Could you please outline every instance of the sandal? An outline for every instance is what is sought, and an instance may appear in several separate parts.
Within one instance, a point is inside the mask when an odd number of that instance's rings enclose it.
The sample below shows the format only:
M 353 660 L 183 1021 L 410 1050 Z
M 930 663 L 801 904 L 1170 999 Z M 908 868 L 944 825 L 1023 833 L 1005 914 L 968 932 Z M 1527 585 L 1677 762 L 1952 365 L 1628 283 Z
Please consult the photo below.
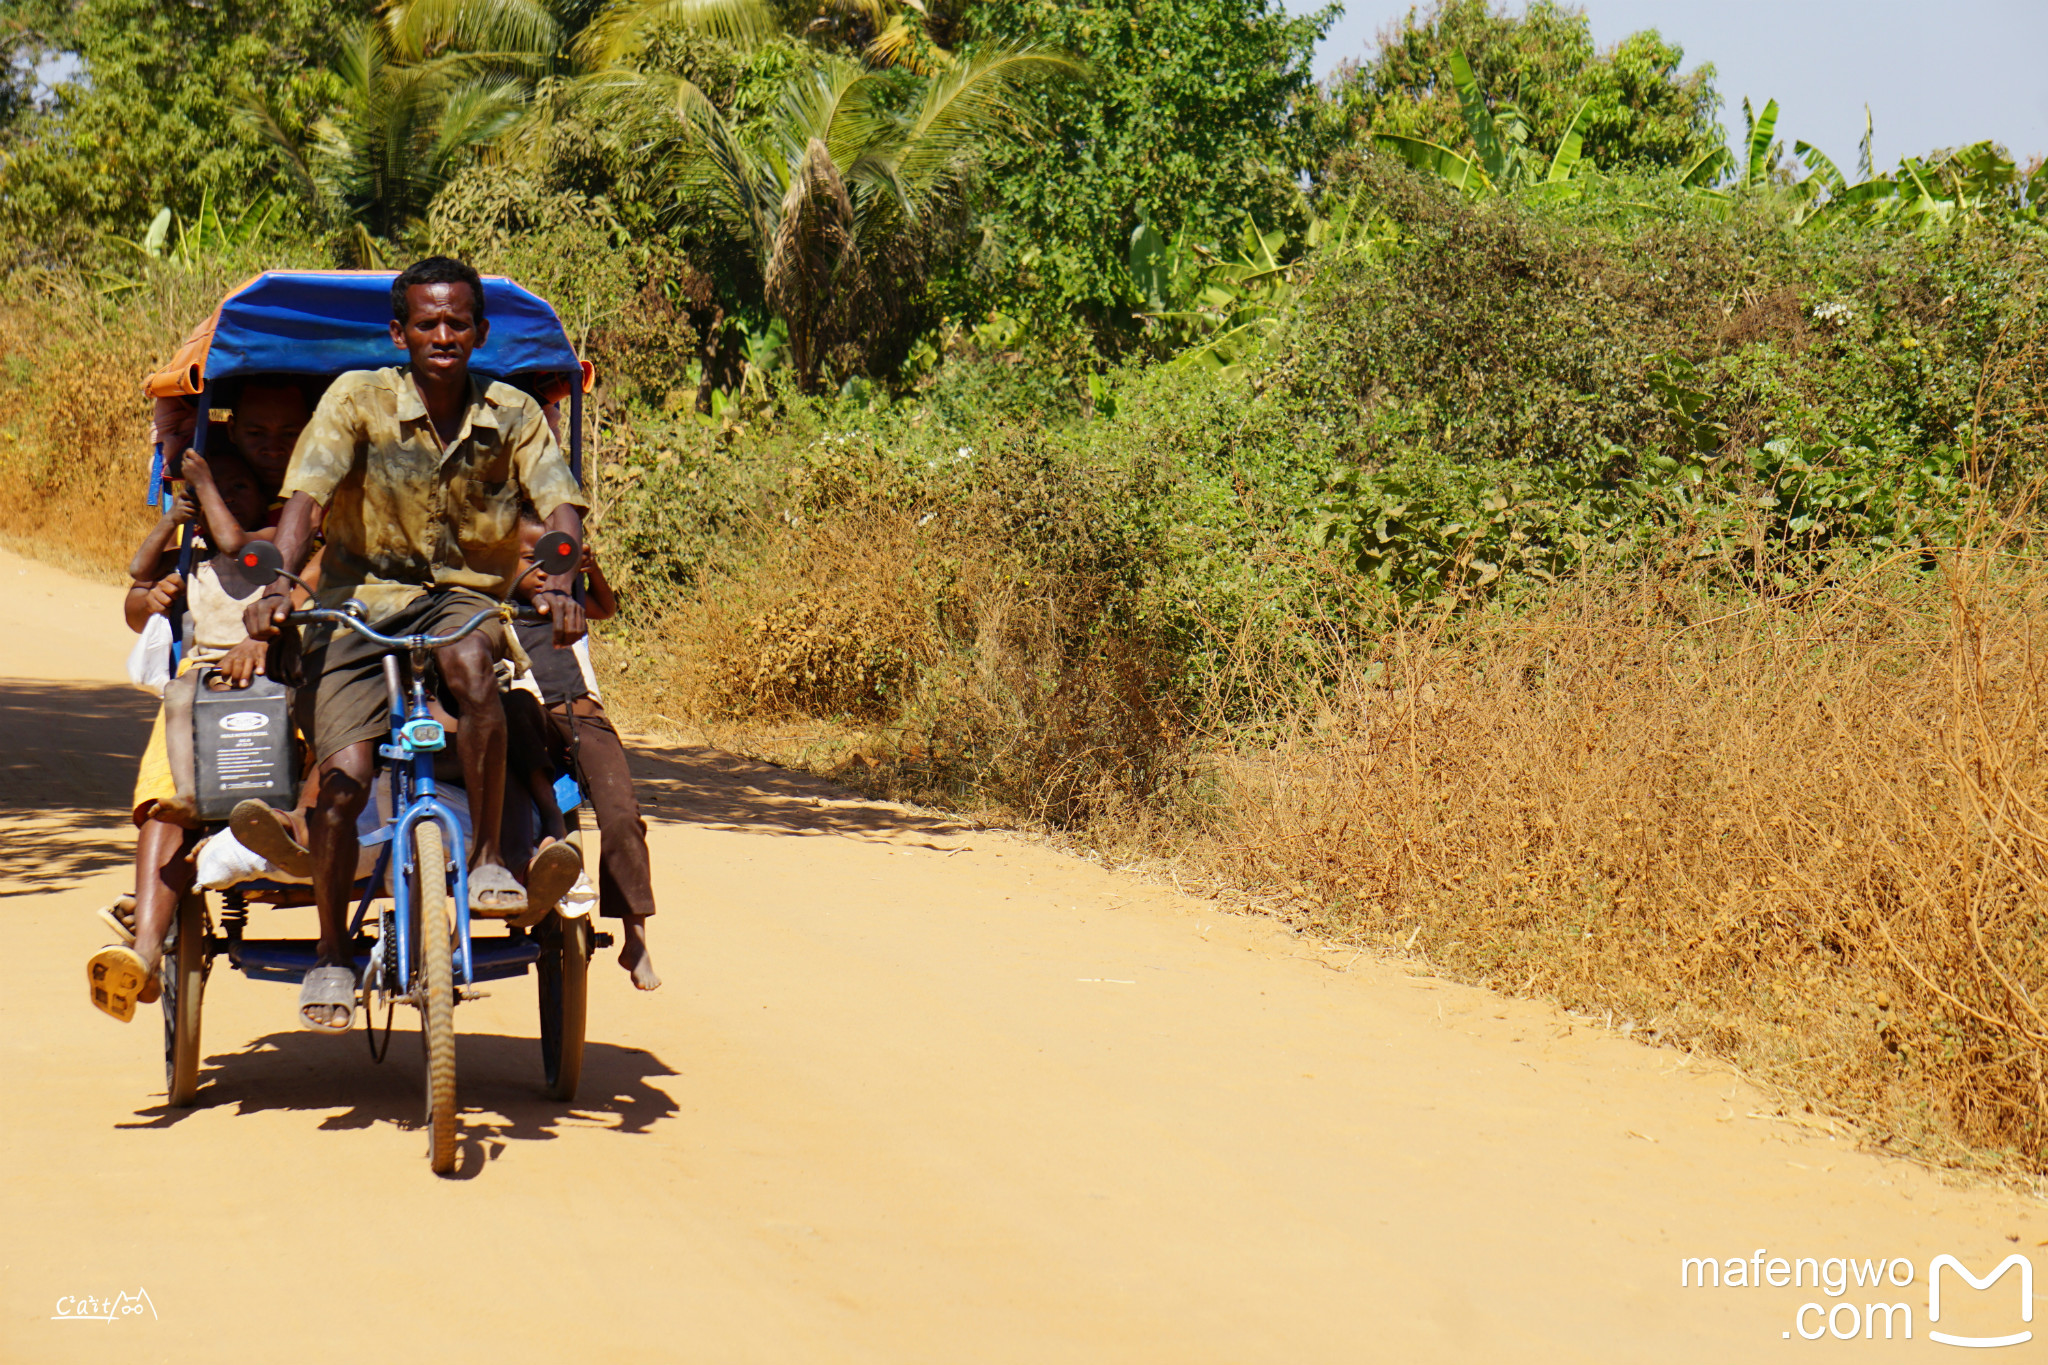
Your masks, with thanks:
M 509 918 L 525 910 L 528 902 L 527 892 L 504 866 L 493 864 L 481 864 L 469 870 L 468 889 L 471 915 L 489 918 Z
M 346 1033 L 351 1025 L 357 993 L 356 973 L 350 968 L 333 966 L 319 966 L 308 971 L 303 980 L 298 1006 L 300 1027 L 311 1031 L 335 1034 Z
M 132 947 L 136 937 L 134 914 L 134 896 L 124 895 L 112 905 L 102 908 L 97 912 L 98 916 L 115 934 L 123 946 Z
M 250 799 L 238 803 L 230 813 L 228 828 L 242 846 L 260 857 L 273 868 L 294 879 L 311 877 L 312 863 L 310 852 L 292 835 L 281 813 L 260 800 Z
M 88 981 L 91 1002 L 108 1015 L 124 1023 L 132 1020 L 136 1005 L 157 998 L 155 974 L 133 948 L 123 945 L 110 945 L 96 952 L 88 961 Z
M 513 927 L 531 927 L 556 908 L 561 899 L 575 884 L 583 871 L 582 855 L 574 845 L 559 840 L 548 845 L 536 853 L 529 866 L 525 909 L 512 917 Z

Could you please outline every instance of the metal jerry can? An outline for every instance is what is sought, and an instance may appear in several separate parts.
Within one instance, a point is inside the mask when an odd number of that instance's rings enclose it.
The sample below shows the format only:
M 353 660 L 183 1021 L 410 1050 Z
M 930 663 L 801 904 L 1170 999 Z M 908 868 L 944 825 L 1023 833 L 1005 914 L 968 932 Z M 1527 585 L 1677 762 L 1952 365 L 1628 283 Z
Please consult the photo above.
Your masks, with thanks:
M 247 688 L 215 690 L 202 684 L 196 690 L 193 701 L 195 792 L 199 819 L 224 821 L 238 802 L 253 798 L 286 810 L 296 803 L 301 760 L 292 724 L 290 690 L 260 675 Z

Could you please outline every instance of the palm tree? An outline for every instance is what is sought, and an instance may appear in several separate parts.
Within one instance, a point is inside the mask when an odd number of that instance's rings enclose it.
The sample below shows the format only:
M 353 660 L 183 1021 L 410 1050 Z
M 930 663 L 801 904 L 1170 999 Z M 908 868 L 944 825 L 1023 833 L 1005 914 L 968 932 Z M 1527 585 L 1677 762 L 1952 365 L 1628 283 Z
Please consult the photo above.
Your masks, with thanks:
M 860 46 L 860 59 L 820 50 L 763 115 L 737 126 L 688 80 L 638 69 L 649 35 L 678 24 L 744 48 L 777 37 L 781 22 L 762 0 L 611 0 L 578 38 L 584 95 L 620 118 L 663 121 L 656 170 L 669 185 L 674 213 L 742 276 L 741 288 L 783 321 L 797 384 L 815 390 L 831 351 L 855 343 L 872 369 L 900 341 L 944 237 L 965 215 L 965 189 L 985 148 L 1025 120 L 1017 90 L 1038 80 L 1080 74 L 1082 64 L 1058 52 L 1026 44 L 950 54 L 925 40 L 896 42 L 889 27 Z M 823 11 L 907 28 L 902 6 L 885 0 L 820 0 Z
M 614 100 L 661 99 L 673 115 L 661 165 L 677 214 L 744 264 L 766 308 L 785 323 L 790 359 L 801 388 L 813 391 L 834 348 L 856 344 L 869 360 L 888 354 L 922 291 L 939 239 L 964 211 L 964 189 L 985 148 L 1024 117 L 1016 94 L 1026 84 L 1082 70 L 1072 58 L 1034 46 L 1012 46 L 961 54 L 935 74 L 870 67 L 841 55 L 820 54 L 813 66 L 795 75 L 773 108 L 743 127 L 730 122 L 698 89 L 681 79 L 615 69 L 607 87 Z
M 373 19 L 345 31 L 332 70 L 344 91 L 333 111 L 313 125 L 309 145 L 287 135 L 276 110 L 257 95 L 244 95 L 245 116 L 276 147 L 316 215 L 349 224 L 359 264 L 373 264 L 383 253 L 377 242 L 393 240 L 423 218 L 436 193 L 483 148 L 499 140 L 520 121 L 535 80 L 560 65 L 565 42 L 563 26 L 549 7 L 534 0 L 394 0 Z

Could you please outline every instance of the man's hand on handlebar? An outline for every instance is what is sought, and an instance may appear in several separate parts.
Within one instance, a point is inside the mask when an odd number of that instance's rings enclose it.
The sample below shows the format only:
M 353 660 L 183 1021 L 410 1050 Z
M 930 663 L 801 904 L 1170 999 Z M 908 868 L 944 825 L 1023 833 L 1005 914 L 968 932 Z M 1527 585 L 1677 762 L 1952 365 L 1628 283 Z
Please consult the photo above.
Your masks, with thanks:
M 232 647 L 216 666 L 235 689 L 246 688 L 263 668 L 267 654 L 268 644 L 258 639 L 247 639 Z

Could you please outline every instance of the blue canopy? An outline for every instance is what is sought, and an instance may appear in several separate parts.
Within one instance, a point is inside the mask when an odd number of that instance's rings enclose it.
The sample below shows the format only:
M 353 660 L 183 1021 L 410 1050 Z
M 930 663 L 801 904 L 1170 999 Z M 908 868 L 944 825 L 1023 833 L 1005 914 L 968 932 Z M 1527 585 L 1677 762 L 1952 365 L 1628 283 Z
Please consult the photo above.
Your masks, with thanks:
M 389 339 L 390 289 L 397 272 L 381 271 L 267 271 L 229 294 L 213 317 L 189 335 L 170 364 L 150 377 L 146 389 L 158 398 L 197 393 L 212 381 L 253 372 L 331 376 L 347 370 L 379 368 L 404 362 L 404 354 Z M 488 338 L 470 360 L 475 372 L 498 377 L 542 373 L 576 374 L 581 365 L 555 311 L 546 301 L 503 277 L 484 277 Z

